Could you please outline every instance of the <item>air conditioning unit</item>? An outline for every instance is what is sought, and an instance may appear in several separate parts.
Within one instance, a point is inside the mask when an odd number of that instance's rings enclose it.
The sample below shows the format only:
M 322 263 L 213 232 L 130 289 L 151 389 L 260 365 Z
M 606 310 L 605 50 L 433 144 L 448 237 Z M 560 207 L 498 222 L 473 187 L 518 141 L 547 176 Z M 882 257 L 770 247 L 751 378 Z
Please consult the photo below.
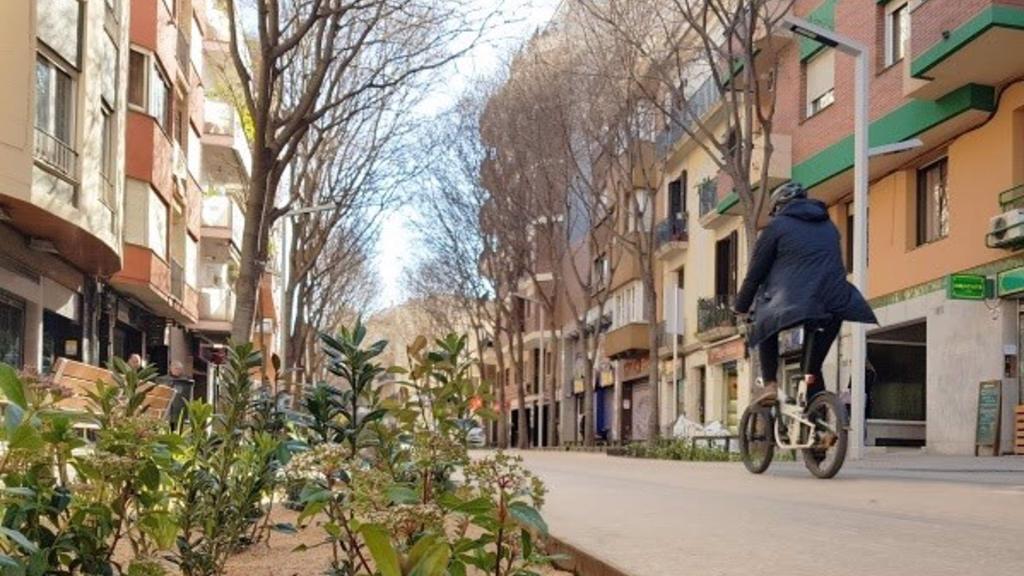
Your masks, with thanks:
M 986 239 L 988 247 L 999 247 L 1016 246 L 1024 241 L 1024 208 L 1018 208 L 1010 210 L 990 219 L 989 232 Z

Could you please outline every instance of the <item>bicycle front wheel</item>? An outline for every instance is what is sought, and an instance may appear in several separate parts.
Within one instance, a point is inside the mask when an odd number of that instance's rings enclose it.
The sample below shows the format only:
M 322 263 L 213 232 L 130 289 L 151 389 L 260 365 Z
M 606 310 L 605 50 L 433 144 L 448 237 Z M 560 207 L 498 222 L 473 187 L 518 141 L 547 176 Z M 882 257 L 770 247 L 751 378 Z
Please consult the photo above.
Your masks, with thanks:
M 771 463 L 774 455 L 775 442 L 774 437 L 774 420 L 769 406 L 751 405 L 744 411 L 740 424 L 739 445 L 741 458 L 748 471 L 754 474 L 760 474 L 767 470 Z
M 834 393 L 824 392 L 817 395 L 811 402 L 806 411 L 806 418 L 814 424 L 813 437 L 815 445 L 811 448 L 803 450 L 803 457 L 806 468 L 815 476 L 822 479 L 832 478 L 838 473 L 844 463 L 848 444 L 848 429 L 845 411 Z

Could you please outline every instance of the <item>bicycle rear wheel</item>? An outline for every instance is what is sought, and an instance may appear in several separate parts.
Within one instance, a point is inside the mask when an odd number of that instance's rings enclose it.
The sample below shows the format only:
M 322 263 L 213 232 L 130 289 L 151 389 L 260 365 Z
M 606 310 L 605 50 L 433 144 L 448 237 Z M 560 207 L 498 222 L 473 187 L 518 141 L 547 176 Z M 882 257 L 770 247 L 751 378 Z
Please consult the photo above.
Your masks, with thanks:
M 822 479 L 832 478 L 838 473 L 844 463 L 848 444 L 848 429 L 845 411 L 835 395 L 830 392 L 824 392 L 817 395 L 811 402 L 806 411 L 806 418 L 815 424 L 814 433 L 815 447 L 803 450 L 803 457 L 806 468 L 815 476 Z
M 740 424 L 739 445 L 741 458 L 748 471 L 754 474 L 760 474 L 767 470 L 773 460 L 775 444 L 774 433 L 774 421 L 770 407 L 751 405 L 744 411 Z

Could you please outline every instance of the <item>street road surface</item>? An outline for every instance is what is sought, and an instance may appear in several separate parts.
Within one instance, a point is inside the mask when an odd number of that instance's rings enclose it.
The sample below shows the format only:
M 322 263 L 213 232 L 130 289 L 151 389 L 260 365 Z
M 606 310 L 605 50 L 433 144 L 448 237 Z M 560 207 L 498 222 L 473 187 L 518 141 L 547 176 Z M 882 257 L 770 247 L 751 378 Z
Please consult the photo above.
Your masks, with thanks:
M 764 476 L 749 475 L 741 464 L 671 462 L 610 457 L 600 454 L 553 452 L 522 452 L 528 467 L 543 478 L 550 490 L 543 512 L 552 534 L 633 576 L 714 576 L 771 574 L 837 576 L 1007 576 L 1024 574 L 1024 458 L 974 459 L 913 458 L 849 464 L 834 481 L 814 480 L 798 463 L 776 463 Z

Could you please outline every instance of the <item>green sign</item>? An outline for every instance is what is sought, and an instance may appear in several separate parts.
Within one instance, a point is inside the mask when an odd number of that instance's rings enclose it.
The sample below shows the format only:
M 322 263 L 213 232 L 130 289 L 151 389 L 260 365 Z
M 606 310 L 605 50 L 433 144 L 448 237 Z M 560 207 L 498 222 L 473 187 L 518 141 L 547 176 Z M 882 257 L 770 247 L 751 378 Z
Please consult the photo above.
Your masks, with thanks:
M 997 277 L 997 292 L 998 296 L 1002 297 L 1024 292 L 1024 267 L 1020 267 L 1000 272 Z
M 1001 400 L 1002 384 L 1000 380 L 982 382 L 979 386 L 976 433 L 976 456 L 979 452 L 980 447 L 991 447 L 993 454 L 998 454 L 1000 420 L 1001 416 Z
M 987 287 L 987 279 L 985 276 L 972 274 L 951 274 L 947 280 L 947 297 L 951 299 L 966 300 L 984 300 L 989 294 Z

